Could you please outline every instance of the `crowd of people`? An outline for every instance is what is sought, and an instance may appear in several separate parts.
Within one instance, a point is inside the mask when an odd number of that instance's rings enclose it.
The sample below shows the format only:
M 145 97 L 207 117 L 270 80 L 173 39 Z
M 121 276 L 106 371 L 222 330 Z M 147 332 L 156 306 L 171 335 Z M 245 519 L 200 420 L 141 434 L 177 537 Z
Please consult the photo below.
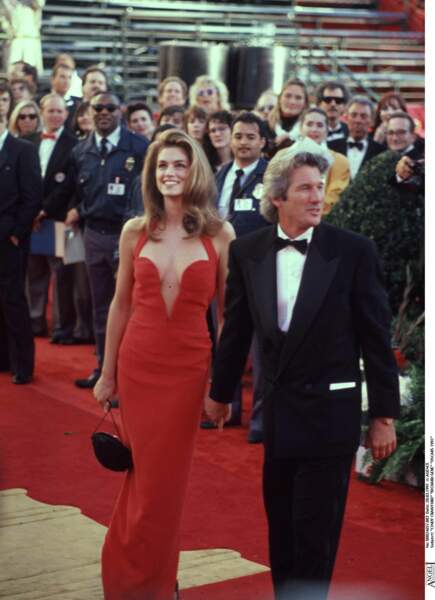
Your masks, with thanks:
M 408 204 L 420 194 L 422 183 L 414 179 L 424 163 L 424 144 L 400 94 L 389 91 L 376 106 L 367 95 L 351 94 L 342 81 L 327 80 L 312 92 L 300 78 L 288 78 L 279 94 L 265 89 L 252 110 L 231 110 L 226 84 L 204 74 L 189 87 L 177 76 L 166 77 L 158 86 L 158 108 L 138 99 L 126 104 L 110 88 L 108 75 L 100 66 L 87 67 L 79 81 L 73 57 L 61 53 L 53 66 L 49 90 L 39 90 L 36 68 L 22 62 L 14 63 L 0 87 L 0 174 L 2 181 L 0 210 L 0 370 L 11 370 L 13 384 L 26 384 L 34 380 L 34 336 L 50 336 L 50 343 L 62 345 L 95 343 L 97 363 L 90 374 L 74 382 L 79 388 L 91 388 L 104 409 L 120 405 L 124 443 L 132 448 L 134 467 L 125 480 L 103 550 L 103 576 L 106 598 L 171 599 L 177 577 L 179 524 L 196 430 L 241 425 L 242 376 L 248 354 L 252 362 L 253 398 L 247 441 L 266 443 L 265 497 L 270 533 L 272 577 L 277 598 L 294 598 L 308 581 L 317 583 L 305 598 L 325 598 L 338 544 L 352 456 L 359 438 L 360 398 L 359 352 L 361 347 L 368 371 L 372 423 L 367 438 L 376 458 L 386 457 L 395 447 L 393 418 L 398 416 L 397 376 L 389 344 L 389 306 L 381 284 L 381 269 L 372 243 L 319 221 L 354 215 L 351 200 L 378 163 L 389 166 L 382 184 L 406 195 Z M 62 257 L 35 252 L 31 239 L 49 223 L 64 224 L 66 237 L 82 239 L 85 259 L 66 264 Z M 317 477 L 322 456 L 324 511 L 314 517 L 304 499 L 313 489 L 310 477 Z M 375 192 L 356 198 L 366 212 L 375 211 L 384 198 Z M 199 421 L 210 376 L 214 382 L 206 405 L 209 418 Z M 158 457 L 166 456 L 172 478 L 163 478 Z M 397 290 L 393 284 L 387 290 L 393 309 Z M 47 316 L 50 282 L 53 292 L 51 319 Z M 294 556 L 295 538 L 308 542 Z M 422 211 L 408 214 L 420 228 Z M 407 236 L 399 221 L 392 235 Z M 383 238 L 375 239 L 382 260 Z M 151 411 L 145 399 L 159 398 Z M 350 229 L 364 232 L 354 218 Z M 313 524 L 300 532 L 301 522 Z

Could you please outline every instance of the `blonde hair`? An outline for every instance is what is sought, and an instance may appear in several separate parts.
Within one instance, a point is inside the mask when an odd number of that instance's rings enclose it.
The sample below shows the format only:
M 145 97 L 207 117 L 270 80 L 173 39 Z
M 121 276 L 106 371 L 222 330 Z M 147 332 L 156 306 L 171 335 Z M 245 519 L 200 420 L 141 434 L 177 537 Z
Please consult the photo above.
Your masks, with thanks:
M 189 172 L 185 182 L 183 197 L 184 212 L 183 225 L 189 237 L 195 237 L 203 234 L 214 236 L 219 232 L 223 224 L 215 209 L 215 200 L 217 193 L 214 177 L 207 158 L 200 145 L 186 133 L 177 129 L 171 129 L 162 133 L 157 140 L 150 145 L 146 155 L 142 176 L 142 191 L 144 207 L 144 214 L 143 225 L 149 238 L 158 241 L 154 232 L 157 225 L 164 225 L 166 219 L 163 196 L 158 189 L 156 179 L 156 172 L 158 157 L 162 149 L 171 147 L 180 148 L 186 155 L 190 164 Z
M 49 101 L 54 99 L 58 99 L 61 100 L 64 106 L 64 107 L 66 111 L 66 103 L 64 98 L 58 94 L 54 93 L 55 92 L 50 92 L 42 97 L 39 103 L 40 109 L 42 110 L 44 109 L 44 105 Z
M 193 105 L 197 103 L 198 88 L 204 86 L 208 85 L 213 87 L 217 90 L 219 98 L 219 106 L 218 110 L 226 110 L 230 111 L 229 97 L 229 93 L 225 83 L 219 80 L 211 78 L 207 75 L 201 75 L 196 78 L 194 82 L 189 89 L 189 104 Z
M 260 204 L 260 212 L 265 219 L 272 223 L 278 222 L 278 214 L 277 207 L 273 204 L 273 200 L 285 198 L 288 190 L 291 184 L 291 177 L 294 171 L 299 168 L 304 166 L 317 167 L 322 175 L 328 170 L 329 163 L 323 156 L 306 152 L 301 152 L 297 154 L 291 153 L 291 147 L 278 151 L 269 163 L 266 169 L 263 179 L 263 192 Z
M 280 107 L 281 98 L 285 90 L 292 85 L 300 87 L 303 90 L 305 99 L 305 108 L 308 106 L 309 100 L 307 88 L 305 83 L 301 79 L 295 78 L 289 78 L 284 84 L 278 96 L 276 105 L 272 110 L 269 116 L 268 123 L 273 131 L 277 125 L 281 123 L 282 117 Z
M 40 110 L 35 102 L 31 100 L 22 100 L 15 106 L 11 114 L 9 119 L 8 128 L 10 132 L 13 136 L 18 137 L 21 135 L 20 131 L 18 127 L 18 118 L 20 114 L 23 109 L 28 107 L 33 108 L 37 116 L 37 126 L 35 131 L 38 132 L 42 129 L 40 114 Z

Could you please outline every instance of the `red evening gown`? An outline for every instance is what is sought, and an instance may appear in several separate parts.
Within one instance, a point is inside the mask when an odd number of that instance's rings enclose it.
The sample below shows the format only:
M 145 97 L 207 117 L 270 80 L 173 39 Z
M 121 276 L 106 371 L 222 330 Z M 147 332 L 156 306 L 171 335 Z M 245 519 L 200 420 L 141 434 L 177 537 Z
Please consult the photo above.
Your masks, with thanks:
M 106 600 L 173 600 L 178 563 L 180 523 L 195 440 L 198 429 L 210 364 L 211 342 L 206 320 L 206 312 L 216 288 L 218 258 L 210 238 L 204 236 L 200 238 L 209 259 L 193 261 L 184 271 L 171 316 L 167 315 L 167 309 L 161 293 L 161 283 L 156 265 L 149 259 L 139 255 L 147 239 L 145 234 L 140 237 L 134 253 L 133 311 L 119 350 L 118 375 L 123 442 L 132 449 L 134 468 L 127 473 L 113 513 L 102 551 L 102 575 Z

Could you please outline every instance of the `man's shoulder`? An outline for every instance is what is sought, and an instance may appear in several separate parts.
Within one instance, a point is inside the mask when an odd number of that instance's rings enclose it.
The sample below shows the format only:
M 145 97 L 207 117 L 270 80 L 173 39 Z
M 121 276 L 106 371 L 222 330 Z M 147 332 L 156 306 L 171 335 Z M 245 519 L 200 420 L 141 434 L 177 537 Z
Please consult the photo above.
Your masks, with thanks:
M 346 156 L 347 146 L 347 139 L 345 138 L 339 138 L 341 139 L 336 139 L 329 141 L 327 141 L 327 146 L 332 150 L 341 154 L 345 154 Z
M 228 173 L 232 166 L 234 161 L 232 160 L 223 165 L 218 171 L 215 176 L 216 181 L 220 181 L 224 179 Z
M 274 235 L 275 227 L 272 225 L 267 225 L 256 230 L 241 236 L 232 241 L 232 246 L 234 246 L 234 251 L 244 253 L 248 253 L 252 250 L 261 251 L 260 249 L 264 243 L 269 243 Z
M 316 227 L 315 237 L 330 247 L 335 249 L 340 248 L 351 249 L 349 248 L 361 249 L 373 247 L 374 243 L 367 237 L 354 231 L 333 225 L 329 223 L 322 222 L 321 224 Z
M 268 161 L 265 158 L 261 157 L 256 168 L 256 171 L 259 173 L 264 173 L 268 165 Z
M 132 132 L 123 126 L 121 129 L 121 138 L 120 140 L 122 145 L 128 145 L 129 147 L 128 149 L 138 153 L 144 153 L 147 149 L 149 145 L 149 141 L 144 137 Z
M 37 156 L 37 149 L 34 143 L 29 140 L 20 139 L 13 136 L 9 134 L 6 139 L 4 143 L 8 150 L 16 154 L 17 155 L 24 154 L 28 156 L 34 155 Z

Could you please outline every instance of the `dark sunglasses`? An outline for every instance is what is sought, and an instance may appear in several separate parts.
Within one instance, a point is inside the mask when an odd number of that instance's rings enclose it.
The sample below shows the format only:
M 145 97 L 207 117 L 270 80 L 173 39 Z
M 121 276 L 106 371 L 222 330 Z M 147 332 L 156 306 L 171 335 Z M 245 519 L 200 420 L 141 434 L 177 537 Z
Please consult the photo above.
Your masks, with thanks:
M 103 110 L 107 110 L 107 111 L 112 113 L 119 109 L 119 105 L 111 104 L 95 104 L 97 105 L 92 105 L 93 110 L 98 113 L 102 112 Z
M 37 115 L 35 114 L 21 114 L 18 116 L 18 120 L 24 120 L 28 119 L 33 120 L 37 119 Z
M 344 98 L 340 98 L 328 96 L 323 96 L 320 100 L 328 104 L 332 103 L 334 100 L 336 104 L 343 104 L 345 103 L 345 99 Z
M 213 88 L 207 88 L 205 89 L 200 89 L 198 92 L 198 96 L 203 96 L 208 95 L 210 96 L 214 94 L 215 93 L 215 89 Z
M 258 109 L 261 113 L 262 112 L 266 110 L 267 110 L 271 111 L 274 107 L 275 105 L 270 104 L 268 105 L 259 106 Z

